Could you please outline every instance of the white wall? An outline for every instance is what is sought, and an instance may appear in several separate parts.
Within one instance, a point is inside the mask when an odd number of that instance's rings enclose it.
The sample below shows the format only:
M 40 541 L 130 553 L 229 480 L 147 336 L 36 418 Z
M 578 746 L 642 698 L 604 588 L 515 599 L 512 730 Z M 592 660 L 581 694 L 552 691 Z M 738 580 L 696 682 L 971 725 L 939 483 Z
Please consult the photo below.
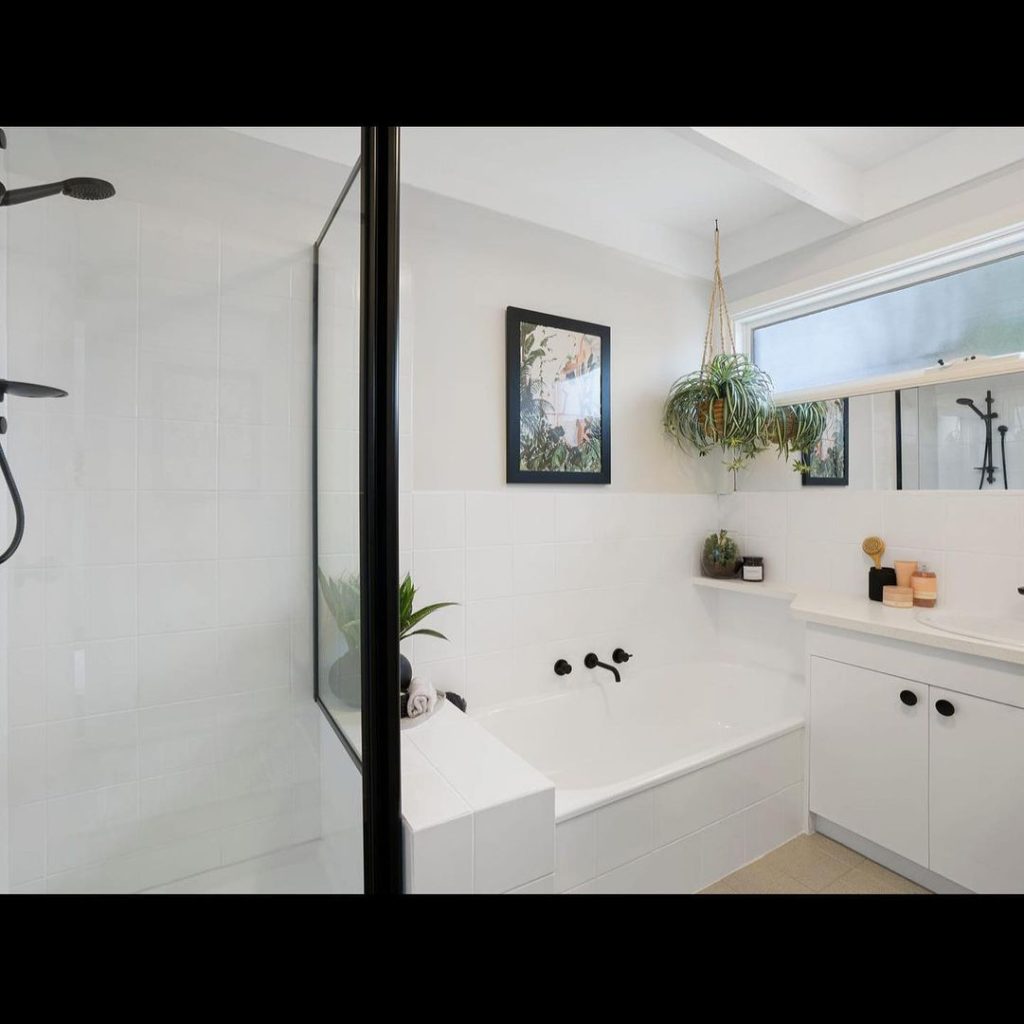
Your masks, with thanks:
M 9 133 L 10 184 L 90 173 L 112 178 L 120 193 L 114 200 L 86 205 L 58 197 L 4 211 L 9 233 L 8 324 L 10 376 L 65 387 L 71 396 L 49 402 L 9 399 L 9 449 L 29 516 L 25 542 L 9 567 L 11 597 L 3 626 L 8 641 L 12 882 L 14 891 L 134 891 L 313 837 L 320 832 L 318 737 L 310 669 L 310 250 L 314 221 L 288 218 L 294 209 L 231 179 L 233 153 L 260 175 L 279 158 L 250 140 L 218 142 L 208 129 L 192 133 L 15 130 Z M 290 182 L 299 192 L 306 164 L 299 163 Z M 210 160 L 207 177 L 194 164 Z M 323 196 L 317 221 L 331 205 Z
M 403 423 L 412 422 L 412 434 L 402 436 L 402 562 L 421 589 L 422 602 L 459 601 L 430 620 L 451 642 L 422 637 L 405 646 L 418 671 L 466 696 L 474 707 L 589 684 L 595 677 L 581 663 L 591 648 L 606 657 L 620 644 L 637 656 L 626 669 L 634 674 L 703 652 L 714 629 L 706 600 L 685 582 L 695 570 L 699 539 L 715 527 L 714 468 L 680 453 L 661 433 L 661 407 L 671 381 L 700 365 L 708 286 L 648 269 L 611 250 L 462 203 L 406 189 L 402 212 L 402 277 Z M 505 485 L 505 309 L 509 304 L 601 323 L 611 326 L 612 486 Z M 575 665 L 572 676 L 555 677 L 551 666 L 562 656 Z
M 0 569 L 0 895 L 9 891 L 9 818 L 8 795 L 8 739 L 7 632 L 5 626 L 7 615 L 8 566 L 6 562 Z M 0 324 L 0 376 L 7 378 L 7 225 L 6 218 L 0 216 Z M 0 543 L 5 549 L 8 542 L 8 501 L 5 495 L 0 504 Z M 0 178 L 6 182 L 6 150 L 0 150 Z M 0 444 L 6 445 L 6 439 L 0 439 Z

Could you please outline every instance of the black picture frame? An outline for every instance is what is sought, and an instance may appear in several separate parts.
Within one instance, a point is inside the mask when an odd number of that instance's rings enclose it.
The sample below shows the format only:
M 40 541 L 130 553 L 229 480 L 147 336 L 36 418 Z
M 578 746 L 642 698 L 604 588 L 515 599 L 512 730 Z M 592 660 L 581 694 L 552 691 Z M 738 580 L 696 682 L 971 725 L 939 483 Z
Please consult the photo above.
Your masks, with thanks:
M 842 402 L 842 423 L 843 443 L 842 450 L 843 476 L 814 476 L 813 470 L 801 474 L 801 481 L 803 486 L 848 486 L 849 482 L 849 398 L 830 400 Z M 801 453 L 801 458 L 805 465 L 811 464 L 811 452 L 806 450 Z
M 611 484 L 611 468 L 610 327 L 576 319 L 510 306 L 506 309 L 506 406 L 507 420 L 506 443 L 506 483 L 561 484 Z M 599 471 L 591 472 L 559 469 L 529 470 L 521 469 L 521 418 L 520 414 L 521 374 L 521 327 L 523 323 L 586 334 L 600 338 L 600 411 L 601 421 L 600 438 L 601 458 Z

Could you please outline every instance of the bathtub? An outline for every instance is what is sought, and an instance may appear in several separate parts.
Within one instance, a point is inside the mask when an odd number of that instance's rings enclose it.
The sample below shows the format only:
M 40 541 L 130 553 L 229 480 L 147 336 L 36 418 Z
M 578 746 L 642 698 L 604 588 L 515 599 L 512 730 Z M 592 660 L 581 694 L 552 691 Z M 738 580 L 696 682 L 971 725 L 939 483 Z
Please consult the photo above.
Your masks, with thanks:
M 698 891 L 805 830 L 804 751 L 805 690 L 801 678 L 761 668 L 708 661 L 645 674 L 625 672 L 623 681 L 580 682 L 558 695 L 500 705 L 474 714 L 481 726 L 555 782 L 556 892 L 689 892 Z

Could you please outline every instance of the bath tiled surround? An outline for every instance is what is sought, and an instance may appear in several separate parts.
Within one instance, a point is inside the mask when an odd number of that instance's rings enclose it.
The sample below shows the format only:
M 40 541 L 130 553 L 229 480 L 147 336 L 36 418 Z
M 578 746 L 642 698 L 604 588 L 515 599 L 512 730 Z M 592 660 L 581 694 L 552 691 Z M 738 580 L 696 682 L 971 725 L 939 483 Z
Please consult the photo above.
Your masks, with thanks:
M 553 891 L 555 792 L 552 782 L 480 727 L 477 723 L 445 703 L 429 719 L 406 724 L 402 732 L 402 772 L 406 891 L 413 893 L 536 893 Z
M 7 445 L 29 514 L 24 544 L 6 572 L 11 596 L 5 608 L 8 681 L 11 885 L 14 891 L 134 891 L 320 835 L 318 742 L 309 657 L 310 273 L 307 247 L 119 199 L 104 204 L 36 203 L 8 211 L 8 376 L 64 386 L 70 397 L 46 402 L 9 399 Z
M 608 657 L 618 645 L 637 653 L 626 674 L 703 656 L 714 633 L 713 609 L 685 583 L 698 568 L 699 541 L 718 522 L 715 496 L 697 494 L 618 493 L 586 488 L 509 487 L 497 492 L 416 492 L 412 497 L 413 515 L 403 531 L 403 569 L 412 571 L 424 603 L 449 600 L 460 603 L 433 616 L 430 624 L 447 635 L 450 643 L 423 636 L 405 648 L 416 668 L 437 686 L 462 692 L 476 709 L 514 699 L 560 692 L 597 678 L 583 666 L 583 657 L 590 649 Z M 562 656 L 573 664 L 573 674 L 558 678 L 551 667 Z
M 678 778 L 556 824 L 555 891 L 573 893 L 689 893 L 697 891 L 784 843 L 805 828 L 803 772 L 804 760 L 803 729 L 797 730 Z

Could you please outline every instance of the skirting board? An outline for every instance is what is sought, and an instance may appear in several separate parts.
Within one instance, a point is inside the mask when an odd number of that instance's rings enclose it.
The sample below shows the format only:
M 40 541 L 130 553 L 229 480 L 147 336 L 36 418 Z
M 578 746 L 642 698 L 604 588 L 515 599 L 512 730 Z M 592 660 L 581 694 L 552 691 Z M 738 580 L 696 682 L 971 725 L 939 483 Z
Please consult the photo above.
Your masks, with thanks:
M 812 831 L 816 831 L 848 847 L 933 892 L 941 894 L 969 894 L 971 891 L 934 872 L 826 819 L 812 813 L 809 817 Z

